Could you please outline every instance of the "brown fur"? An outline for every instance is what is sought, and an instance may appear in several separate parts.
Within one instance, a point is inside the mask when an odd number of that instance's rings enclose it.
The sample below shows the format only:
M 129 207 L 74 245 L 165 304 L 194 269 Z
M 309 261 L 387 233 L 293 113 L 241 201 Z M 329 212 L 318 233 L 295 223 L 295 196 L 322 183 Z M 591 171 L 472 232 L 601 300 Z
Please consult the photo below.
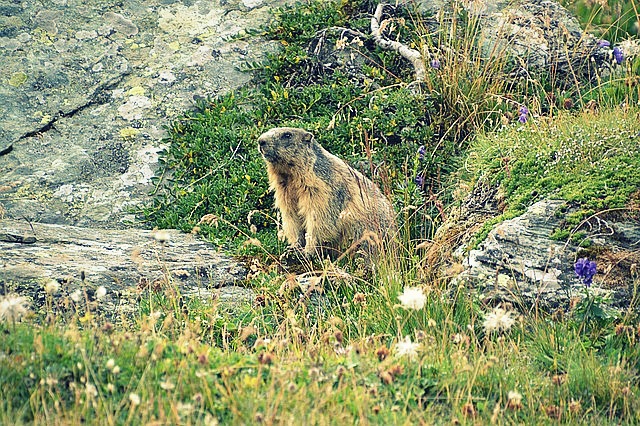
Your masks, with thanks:
M 266 162 L 270 188 L 275 191 L 275 204 L 282 214 L 283 234 L 292 246 L 304 249 L 305 253 L 322 255 L 325 249 L 330 254 L 335 254 L 350 247 L 353 243 L 363 239 L 382 241 L 388 241 L 396 228 L 394 211 L 389 201 L 369 179 L 323 148 L 308 131 L 296 128 L 273 128 L 259 137 L 259 149 Z

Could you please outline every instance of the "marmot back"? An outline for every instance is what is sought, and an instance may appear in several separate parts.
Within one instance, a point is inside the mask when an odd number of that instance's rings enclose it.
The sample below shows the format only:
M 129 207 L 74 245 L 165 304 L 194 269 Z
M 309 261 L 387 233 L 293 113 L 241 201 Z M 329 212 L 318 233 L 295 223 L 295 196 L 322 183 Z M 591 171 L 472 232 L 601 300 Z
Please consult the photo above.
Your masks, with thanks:
M 379 249 L 376 245 L 389 241 L 396 229 L 395 214 L 389 201 L 369 179 L 323 148 L 308 131 L 297 128 L 274 128 L 259 136 L 259 149 L 266 162 L 270 188 L 275 191 L 275 204 L 282 214 L 282 229 L 284 236 L 292 246 L 304 249 L 305 253 L 322 255 L 326 250 L 330 254 L 337 254 L 361 239 L 370 240 L 369 245 L 375 252 Z

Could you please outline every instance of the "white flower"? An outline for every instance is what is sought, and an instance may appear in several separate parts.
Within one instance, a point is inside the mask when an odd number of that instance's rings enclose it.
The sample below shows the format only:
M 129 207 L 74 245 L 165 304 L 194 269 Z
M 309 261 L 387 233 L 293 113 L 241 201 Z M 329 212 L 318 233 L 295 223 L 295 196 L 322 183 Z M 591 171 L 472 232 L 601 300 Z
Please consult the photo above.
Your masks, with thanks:
M 112 370 L 112 372 L 114 375 L 118 375 L 121 370 L 119 366 L 117 365 L 115 365 Z
M 507 408 L 513 409 L 514 410 L 521 409 L 522 407 L 522 396 L 519 392 L 515 391 L 509 391 L 507 397 Z
M 178 412 L 181 416 L 185 416 L 191 414 L 194 410 L 194 405 L 190 403 L 178 402 L 176 406 L 176 408 Z
M 515 322 L 515 319 L 511 317 L 512 312 L 506 312 L 503 308 L 497 307 L 491 312 L 485 315 L 485 319 L 483 325 L 485 332 L 489 333 L 495 331 L 508 331 L 512 326 Z
M 56 294 L 59 290 L 60 285 L 59 284 L 57 280 L 53 279 L 51 279 L 46 282 L 44 286 L 44 289 L 46 293 L 51 295 Z
M 115 366 L 115 360 L 112 358 L 110 358 L 106 363 L 105 365 L 108 370 L 112 370 Z
M 100 300 L 106 295 L 107 291 L 105 287 L 103 286 L 99 286 L 96 291 L 96 297 L 99 301 Z
M 519 392 L 515 391 L 509 391 L 508 394 L 508 399 L 509 401 L 513 401 L 517 403 L 520 403 L 522 400 L 522 396 Z
M 92 384 L 88 382 L 87 382 L 85 386 L 85 391 L 86 395 L 90 398 L 94 398 L 98 396 L 98 392 L 96 387 Z
M 141 401 L 140 396 L 135 393 L 130 393 L 129 395 L 129 399 L 132 405 L 136 406 L 140 404 Z
M 153 235 L 154 239 L 161 244 L 164 244 L 170 241 L 171 236 L 169 232 L 165 230 L 157 230 Z
M 405 287 L 403 294 L 399 295 L 398 298 L 402 304 L 403 308 L 410 309 L 420 310 L 425 306 L 426 302 L 426 297 L 424 293 L 421 288 L 417 287 Z
M 81 299 L 82 295 L 82 291 L 80 289 L 76 289 L 70 296 L 70 298 L 76 303 L 78 303 Z
M 420 345 L 419 343 L 415 343 L 411 342 L 410 336 L 405 336 L 404 339 L 395 344 L 394 349 L 395 355 L 396 357 L 407 356 L 410 358 L 417 356 L 417 351 Z
M 28 311 L 27 307 L 28 301 L 26 297 L 13 294 L 9 294 L 0 300 L 0 321 L 5 321 L 12 322 L 19 321 Z
M 160 387 L 165 390 L 172 390 L 175 388 L 175 384 L 174 384 L 169 380 L 165 380 L 167 381 L 161 381 L 160 383 Z
M 335 48 L 337 50 L 341 50 L 345 48 L 347 44 L 347 39 L 345 38 L 341 38 L 336 41 Z
M 505 274 L 499 274 L 497 277 L 497 283 L 498 287 L 503 287 L 507 288 L 512 286 L 510 285 L 513 284 L 513 281 L 510 276 L 509 276 Z

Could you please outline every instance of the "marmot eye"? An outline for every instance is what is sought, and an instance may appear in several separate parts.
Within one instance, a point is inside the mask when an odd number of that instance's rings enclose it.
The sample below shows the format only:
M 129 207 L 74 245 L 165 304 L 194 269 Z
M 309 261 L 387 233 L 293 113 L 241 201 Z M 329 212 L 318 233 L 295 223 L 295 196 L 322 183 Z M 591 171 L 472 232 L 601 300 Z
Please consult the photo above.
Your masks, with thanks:
M 292 137 L 292 133 L 288 132 L 286 132 L 281 136 L 285 139 L 291 139 Z

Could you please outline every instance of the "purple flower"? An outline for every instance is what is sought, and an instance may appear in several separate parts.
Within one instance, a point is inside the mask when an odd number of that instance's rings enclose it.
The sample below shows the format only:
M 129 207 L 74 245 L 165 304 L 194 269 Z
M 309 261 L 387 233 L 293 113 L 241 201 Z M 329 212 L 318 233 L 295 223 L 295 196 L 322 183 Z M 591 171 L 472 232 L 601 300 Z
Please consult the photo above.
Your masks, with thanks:
M 420 160 L 424 159 L 424 158 L 426 154 L 426 147 L 423 145 L 421 145 L 418 150 L 417 152 Z
M 574 265 L 575 273 L 585 286 L 590 287 L 593 279 L 597 271 L 596 261 L 590 261 L 586 258 L 579 258 Z
M 415 184 L 420 187 L 423 187 L 425 182 L 424 176 L 419 174 L 418 176 L 417 174 L 414 180 Z
M 439 60 L 437 58 L 432 60 L 431 59 L 430 66 L 434 69 L 439 69 L 441 65 Z
M 523 124 L 527 122 L 528 118 L 529 111 L 527 107 L 523 105 L 519 109 L 519 116 L 518 121 Z
M 610 42 L 607 40 L 599 40 L 597 44 L 597 46 L 601 48 L 608 47 L 610 46 Z
M 618 64 L 622 64 L 624 60 L 624 54 L 621 48 L 617 46 L 613 48 L 613 54 L 614 58 L 617 63 Z

